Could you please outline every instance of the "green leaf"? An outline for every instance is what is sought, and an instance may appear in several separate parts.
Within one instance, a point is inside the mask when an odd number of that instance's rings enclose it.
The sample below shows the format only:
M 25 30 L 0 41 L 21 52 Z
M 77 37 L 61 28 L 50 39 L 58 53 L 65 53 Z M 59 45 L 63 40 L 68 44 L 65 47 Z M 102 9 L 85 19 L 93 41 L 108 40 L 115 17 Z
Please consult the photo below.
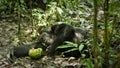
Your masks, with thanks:
M 61 8 L 57 7 L 57 10 L 60 15 L 64 12 L 63 11 Z
M 64 42 L 67 44 L 56 47 L 58 48 L 68 48 L 73 47 L 77 48 L 78 46 L 78 44 L 70 42 L 66 41 L 68 42 Z
M 81 65 L 84 65 L 88 67 L 86 68 L 94 68 L 94 66 L 92 61 L 89 57 L 88 59 L 82 59 L 80 62 Z
M 67 45 L 63 45 L 56 47 L 59 48 L 66 48 L 75 47 L 73 45 L 65 44 Z
M 77 48 L 74 48 L 70 49 L 62 53 L 68 53 L 79 49 Z
M 78 44 L 71 42 L 68 41 L 64 42 L 75 47 L 78 47 Z
M 89 68 L 93 68 L 93 64 L 91 59 L 87 59 L 86 62 L 87 67 Z
M 86 55 L 85 54 L 81 54 L 82 58 L 85 58 Z
M 22 4 L 25 3 L 24 0 L 20 0 L 20 4 L 21 2 Z
M 84 45 L 82 44 L 80 44 L 79 49 L 79 51 L 82 51 L 84 47 Z

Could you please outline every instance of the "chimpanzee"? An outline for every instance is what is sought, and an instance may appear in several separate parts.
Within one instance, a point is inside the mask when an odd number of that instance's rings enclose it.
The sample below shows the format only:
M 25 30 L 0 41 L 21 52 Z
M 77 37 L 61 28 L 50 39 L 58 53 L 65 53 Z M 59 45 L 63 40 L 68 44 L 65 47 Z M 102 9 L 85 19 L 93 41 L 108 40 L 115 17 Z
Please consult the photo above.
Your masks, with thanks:
M 47 55 L 49 56 L 53 56 L 55 54 L 56 50 L 56 48 L 62 44 L 66 41 L 70 41 L 75 43 L 80 44 L 85 37 L 83 36 L 86 35 L 86 32 L 78 28 L 74 28 L 70 25 L 66 24 L 57 24 L 52 26 L 50 31 L 41 31 L 40 34 L 40 39 L 38 39 L 42 41 L 39 41 L 36 43 L 31 44 L 27 46 L 22 46 L 16 47 L 12 49 L 11 48 L 7 55 L 7 58 L 10 59 L 12 55 L 13 56 L 18 57 L 24 56 L 28 56 L 28 53 L 29 49 L 33 48 L 31 47 L 38 48 L 43 48 L 43 50 L 47 50 L 45 49 L 48 47 Z M 78 55 L 79 51 L 75 52 L 71 52 L 71 54 L 67 54 L 67 56 L 74 56 Z M 48 45 L 50 46 L 43 46 L 42 47 L 42 43 L 44 43 Z
M 86 35 L 86 32 L 78 28 L 74 28 L 71 26 L 67 24 L 55 24 L 57 25 L 53 25 L 51 28 L 50 33 L 51 34 L 54 36 L 55 36 L 53 43 L 49 46 L 48 51 L 48 56 L 53 56 L 56 51 L 55 51 L 58 46 L 62 44 L 66 41 L 74 42 L 75 43 L 79 44 L 83 41 L 81 40 L 84 40 L 85 36 L 82 35 Z M 73 55 L 70 56 L 77 56 L 76 55 L 74 55 L 75 53 L 76 52 L 72 53 Z M 78 56 L 78 54 L 79 53 L 77 50 L 76 54 L 77 53 Z

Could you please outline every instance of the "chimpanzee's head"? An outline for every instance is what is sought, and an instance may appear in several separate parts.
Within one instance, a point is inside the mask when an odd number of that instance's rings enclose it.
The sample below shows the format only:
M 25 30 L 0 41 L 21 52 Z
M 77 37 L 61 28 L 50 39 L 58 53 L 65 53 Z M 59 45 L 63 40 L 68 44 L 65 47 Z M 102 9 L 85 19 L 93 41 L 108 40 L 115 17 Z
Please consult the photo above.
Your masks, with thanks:
M 46 43 L 44 44 L 49 45 L 53 43 L 55 36 L 54 36 L 48 31 L 43 31 L 38 34 L 40 34 L 38 40 L 42 43 Z

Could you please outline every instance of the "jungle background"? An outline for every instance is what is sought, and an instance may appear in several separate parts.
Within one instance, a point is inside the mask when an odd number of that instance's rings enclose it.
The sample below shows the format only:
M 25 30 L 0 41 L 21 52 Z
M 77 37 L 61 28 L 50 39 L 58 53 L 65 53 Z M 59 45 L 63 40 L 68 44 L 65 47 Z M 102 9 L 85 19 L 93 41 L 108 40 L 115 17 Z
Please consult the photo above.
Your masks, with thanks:
M 105 68 L 103 67 L 111 68 L 115 67 L 116 68 L 120 68 L 120 1 L 118 0 L 0 0 L 0 68 Z M 39 33 L 38 32 L 44 28 L 49 29 L 53 24 L 57 24 L 58 23 L 64 23 L 72 25 L 74 27 L 79 27 L 88 31 L 90 37 L 91 36 L 93 37 L 85 40 L 87 41 L 83 43 L 88 44 L 86 45 L 90 46 L 89 50 L 92 55 L 91 56 L 93 57 L 86 58 L 82 57 L 78 59 L 76 59 L 73 57 L 65 58 L 58 56 L 54 59 L 51 59 L 46 56 L 38 60 L 32 60 L 28 57 L 17 58 L 14 63 L 10 64 L 7 62 L 6 58 L 6 54 L 8 50 L 14 46 L 18 46 L 31 43 L 36 41 L 38 37 Z M 100 41 L 96 40 L 100 38 Z

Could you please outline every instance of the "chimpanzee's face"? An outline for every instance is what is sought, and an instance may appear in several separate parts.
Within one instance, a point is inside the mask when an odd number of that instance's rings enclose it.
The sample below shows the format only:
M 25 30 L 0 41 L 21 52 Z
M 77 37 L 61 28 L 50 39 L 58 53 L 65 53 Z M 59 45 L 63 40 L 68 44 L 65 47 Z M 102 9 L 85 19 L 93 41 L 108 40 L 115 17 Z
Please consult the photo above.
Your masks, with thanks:
M 52 44 L 55 38 L 55 36 L 51 34 L 46 32 L 42 32 L 40 35 L 39 39 L 41 42 L 47 44 L 45 45 L 49 45 Z

